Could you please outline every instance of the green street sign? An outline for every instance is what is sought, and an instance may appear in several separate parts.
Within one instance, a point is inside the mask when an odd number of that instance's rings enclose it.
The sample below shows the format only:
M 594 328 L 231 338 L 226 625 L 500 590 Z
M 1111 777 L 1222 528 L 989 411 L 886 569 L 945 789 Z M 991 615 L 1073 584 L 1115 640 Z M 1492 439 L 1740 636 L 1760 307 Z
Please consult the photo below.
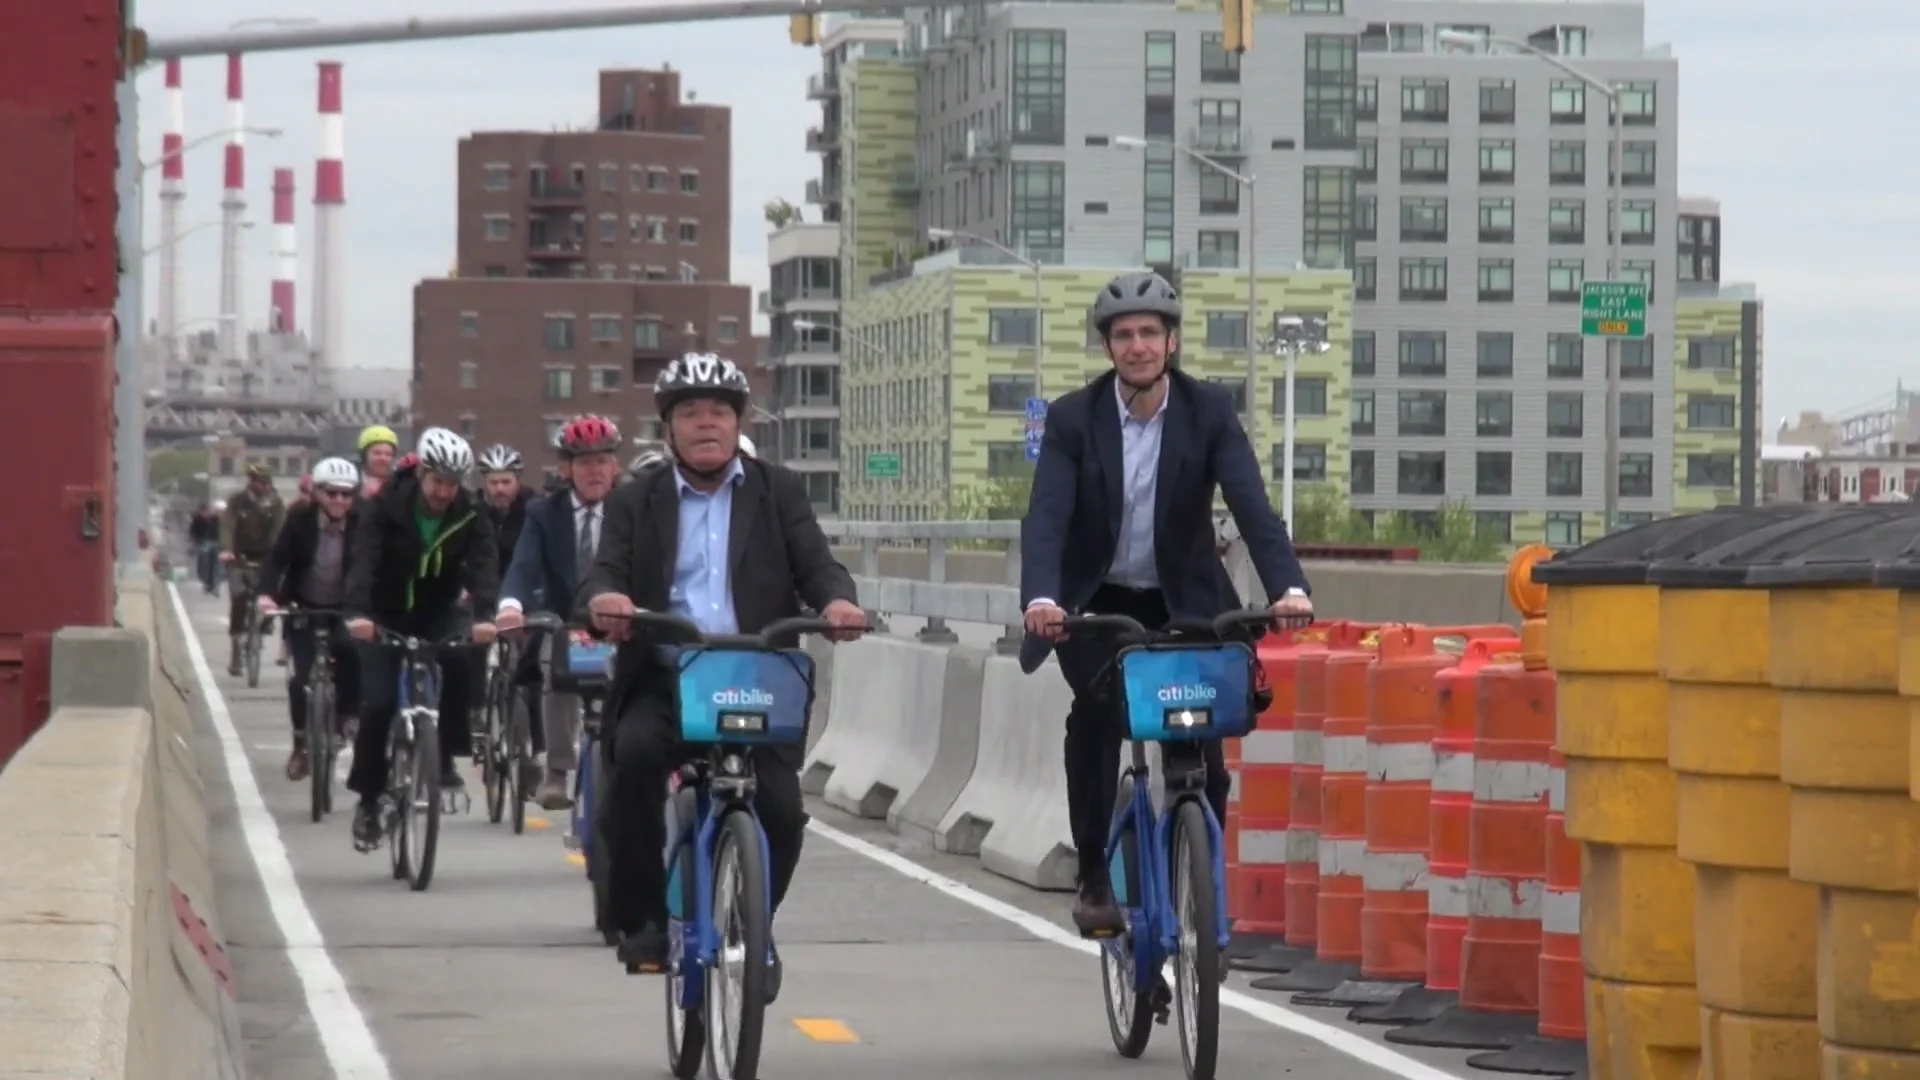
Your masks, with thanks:
M 867 454 L 865 461 L 866 474 L 871 478 L 883 478 L 887 479 L 898 478 L 901 472 L 900 454 L 888 452 L 872 452 Z
M 1607 338 L 1641 338 L 1646 335 L 1647 287 L 1639 282 L 1608 281 L 1587 281 L 1582 285 L 1581 308 L 1581 331 L 1583 336 Z

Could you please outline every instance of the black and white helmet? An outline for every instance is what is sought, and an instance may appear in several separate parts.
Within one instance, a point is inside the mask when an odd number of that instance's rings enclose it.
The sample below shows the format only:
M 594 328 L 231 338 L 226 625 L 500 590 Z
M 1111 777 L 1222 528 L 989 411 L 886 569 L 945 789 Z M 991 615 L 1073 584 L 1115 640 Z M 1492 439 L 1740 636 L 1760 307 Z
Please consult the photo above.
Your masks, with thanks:
M 1178 293 L 1170 283 L 1155 272 L 1139 271 L 1118 276 L 1101 289 L 1092 310 L 1092 320 L 1097 331 L 1104 337 L 1115 320 L 1123 316 L 1141 314 L 1159 315 L 1170 329 L 1178 328 L 1182 318 L 1182 306 Z
M 666 417 L 679 402 L 698 397 L 713 397 L 729 402 L 737 413 L 745 414 L 749 388 L 745 374 L 731 361 L 711 353 L 689 353 L 665 365 L 654 385 L 655 401 L 661 415 Z
M 470 445 L 464 438 L 447 429 L 435 427 L 422 432 L 417 449 L 420 466 L 423 470 L 454 478 L 464 477 L 473 468 L 474 460 Z
M 481 471 L 488 473 L 503 472 L 522 472 L 524 465 L 522 454 L 505 444 L 494 444 L 481 453 L 478 463 Z

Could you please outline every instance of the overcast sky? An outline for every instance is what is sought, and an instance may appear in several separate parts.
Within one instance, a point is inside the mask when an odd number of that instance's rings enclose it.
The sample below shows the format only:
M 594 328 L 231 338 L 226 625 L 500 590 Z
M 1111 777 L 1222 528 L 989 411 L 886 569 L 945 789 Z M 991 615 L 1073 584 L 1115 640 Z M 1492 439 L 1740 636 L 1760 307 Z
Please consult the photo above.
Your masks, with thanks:
M 1920 160 L 1912 109 L 1902 98 L 1920 53 L 1920 4 L 1885 0 L 1649 0 L 1649 39 L 1671 43 L 1682 60 L 1682 190 L 1720 198 L 1726 217 L 1726 279 L 1759 282 L 1766 306 L 1768 424 L 1800 408 L 1846 409 L 1886 395 L 1901 378 L 1920 385 L 1920 359 L 1907 326 L 1920 306 Z M 789 45 L 782 19 L 256 55 L 246 68 L 247 122 L 286 130 L 280 139 L 250 139 L 248 178 L 248 320 L 261 323 L 270 275 L 271 169 L 295 167 L 302 248 L 302 320 L 309 297 L 317 59 L 344 60 L 348 346 L 357 364 L 400 367 L 410 364 L 411 287 L 419 278 L 446 274 L 453 260 L 455 147 L 462 134 L 478 129 L 541 129 L 593 120 L 597 68 L 673 65 L 700 100 L 734 106 L 733 280 L 766 287 L 763 203 L 782 196 L 798 204 L 818 161 L 804 150 L 804 131 L 819 119 L 803 83 L 819 66 L 818 53 Z M 141 20 L 152 35 L 215 29 L 242 18 L 321 16 L 331 23 L 592 5 L 604 0 L 223 0 L 145 0 Z M 184 314 L 191 320 L 217 310 L 219 231 L 209 228 L 183 240 Z M 224 127 L 224 61 L 190 60 L 184 72 L 189 139 Z M 220 151 L 211 144 L 188 155 L 185 227 L 219 216 Z M 157 67 L 142 77 L 144 158 L 157 156 L 165 122 L 163 83 Z M 157 237 L 157 213 L 148 202 L 148 245 Z

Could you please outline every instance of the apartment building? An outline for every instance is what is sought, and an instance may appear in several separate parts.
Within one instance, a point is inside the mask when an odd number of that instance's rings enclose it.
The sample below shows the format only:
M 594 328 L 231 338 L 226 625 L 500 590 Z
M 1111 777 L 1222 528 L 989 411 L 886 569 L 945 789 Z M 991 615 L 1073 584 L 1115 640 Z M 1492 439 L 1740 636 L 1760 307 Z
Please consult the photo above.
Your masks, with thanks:
M 771 387 L 766 406 L 772 417 L 773 440 L 762 446 L 763 454 L 800 473 L 818 514 L 831 517 L 840 513 L 841 373 L 839 331 L 841 315 L 840 232 L 839 224 L 795 222 L 773 231 L 767 240 L 771 282 L 760 307 L 769 321 L 765 364 L 771 368 Z
M 1717 200 L 1685 196 L 1679 203 L 1676 250 L 1678 269 L 1672 354 L 1674 405 L 1672 427 L 1674 446 L 1672 483 L 1674 511 L 1693 511 L 1721 505 L 1754 505 L 1767 500 L 1764 467 L 1763 333 L 1764 307 L 1755 284 L 1721 282 L 1722 214 Z
M 731 113 L 728 107 L 684 101 L 678 71 L 611 70 L 599 72 L 597 112 L 592 124 L 547 132 L 480 132 L 461 140 L 458 155 L 458 255 L 453 274 L 417 285 L 413 401 L 417 423 L 451 427 L 479 443 L 509 442 L 534 462 L 552 465 L 551 435 L 570 415 L 592 411 L 614 417 L 630 437 L 653 437 L 659 425 L 651 403 L 651 384 L 666 360 L 694 348 L 715 350 L 744 362 L 757 360 L 750 288 L 730 284 Z

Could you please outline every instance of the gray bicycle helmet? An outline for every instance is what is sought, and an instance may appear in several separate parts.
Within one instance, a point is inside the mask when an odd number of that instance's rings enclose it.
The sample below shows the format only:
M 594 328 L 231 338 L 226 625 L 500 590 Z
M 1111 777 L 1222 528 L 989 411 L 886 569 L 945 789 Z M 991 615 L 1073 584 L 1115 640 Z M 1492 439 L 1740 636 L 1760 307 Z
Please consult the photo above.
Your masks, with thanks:
M 713 397 L 729 402 L 738 414 L 745 414 L 749 391 L 746 375 L 731 361 L 711 353 L 689 353 L 665 366 L 656 380 L 654 387 L 655 402 L 662 417 L 666 417 L 679 402 L 698 397 Z
M 1141 271 L 1120 275 L 1101 288 L 1093 308 L 1092 317 L 1096 330 L 1105 338 L 1113 321 L 1126 315 L 1145 314 L 1159 315 L 1170 329 L 1178 328 L 1182 319 L 1182 306 L 1178 293 L 1170 283 L 1155 272 Z
M 522 455 L 510 447 L 503 444 L 494 444 L 482 452 L 478 460 L 480 470 L 487 473 L 502 472 L 522 472 L 524 465 Z

